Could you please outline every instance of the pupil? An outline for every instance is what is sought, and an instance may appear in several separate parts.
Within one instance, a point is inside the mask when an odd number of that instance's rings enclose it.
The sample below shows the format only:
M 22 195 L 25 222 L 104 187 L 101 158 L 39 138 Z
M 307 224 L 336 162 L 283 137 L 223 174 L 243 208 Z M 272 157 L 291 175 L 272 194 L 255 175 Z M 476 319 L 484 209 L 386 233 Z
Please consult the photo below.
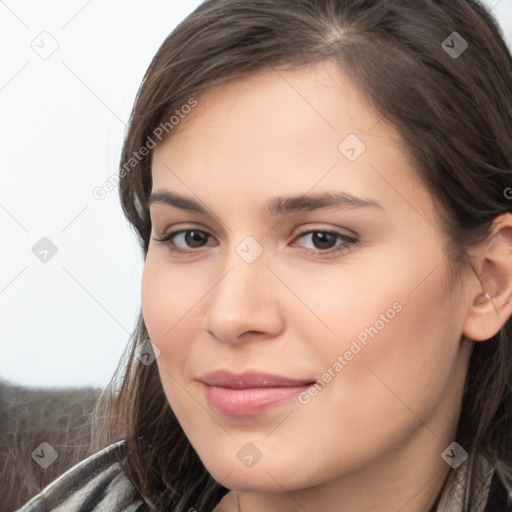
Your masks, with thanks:
M 313 233 L 313 242 L 317 249 L 327 249 L 332 248 L 335 244 L 336 240 L 335 236 L 329 233 L 320 232 Z
M 204 233 L 203 233 L 199 231 L 189 231 L 188 233 L 187 231 L 185 238 L 186 238 L 186 242 L 189 246 L 194 247 L 201 247 L 202 243 L 203 241 L 204 243 Z

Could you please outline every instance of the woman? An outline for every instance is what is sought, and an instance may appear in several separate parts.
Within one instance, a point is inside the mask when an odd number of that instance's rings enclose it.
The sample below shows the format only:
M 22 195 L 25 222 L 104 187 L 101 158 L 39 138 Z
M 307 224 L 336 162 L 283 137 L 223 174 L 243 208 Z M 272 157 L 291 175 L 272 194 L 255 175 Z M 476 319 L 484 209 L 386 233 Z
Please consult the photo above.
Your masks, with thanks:
M 76 466 L 20 510 L 31 510 L 314 511 L 367 510 L 499 512 L 512 508 L 510 477 L 512 400 L 511 396 L 512 196 L 512 58 L 492 17 L 474 0 L 208 0 L 181 23 L 161 46 L 148 70 L 136 100 L 122 154 L 120 184 L 122 206 L 143 247 L 142 313 L 122 376 L 103 397 L 97 413 L 112 419 L 99 429 L 110 446 Z

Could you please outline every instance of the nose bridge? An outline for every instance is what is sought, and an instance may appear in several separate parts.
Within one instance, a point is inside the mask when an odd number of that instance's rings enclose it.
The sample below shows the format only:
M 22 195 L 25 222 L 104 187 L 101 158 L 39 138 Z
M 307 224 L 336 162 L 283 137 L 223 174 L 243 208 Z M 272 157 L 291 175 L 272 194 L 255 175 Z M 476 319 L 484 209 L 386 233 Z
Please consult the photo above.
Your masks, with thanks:
M 222 273 L 222 277 L 212 291 L 210 302 L 210 309 L 218 303 L 228 305 L 232 311 L 246 309 L 254 311 L 256 305 L 265 303 L 265 284 L 271 276 L 265 265 L 265 258 L 263 254 L 263 247 L 253 239 L 249 240 L 244 239 L 241 243 L 229 249 L 229 253 L 225 258 Z
M 274 275 L 266 268 L 267 259 L 262 245 L 252 237 L 247 237 L 238 244 L 229 249 L 222 266 L 222 276 L 209 294 L 208 307 L 204 324 L 205 329 L 219 339 L 226 341 L 235 341 L 245 332 L 251 331 L 275 335 L 282 324 L 277 305 L 277 297 L 272 291 L 271 281 Z

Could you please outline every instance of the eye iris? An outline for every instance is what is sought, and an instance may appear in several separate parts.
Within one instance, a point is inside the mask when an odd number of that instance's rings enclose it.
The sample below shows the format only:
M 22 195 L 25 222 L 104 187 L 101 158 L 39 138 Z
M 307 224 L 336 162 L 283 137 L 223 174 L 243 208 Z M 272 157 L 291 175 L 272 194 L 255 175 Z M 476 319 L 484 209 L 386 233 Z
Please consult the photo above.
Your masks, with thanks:
M 336 236 L 330 233 L 322 232 L 316 232 L 312 234 L 313 245 L 314 244 L 316 248 L 321 249 L 328 249 L 333 247 L 336 243 Z
M 194 230 L 186 232 L 185 237 L 186 242 L 188 246 L 193 247 L 201 247 L 203 242 L 207 239 L 205 233 L 198 231 L 192 231 Z

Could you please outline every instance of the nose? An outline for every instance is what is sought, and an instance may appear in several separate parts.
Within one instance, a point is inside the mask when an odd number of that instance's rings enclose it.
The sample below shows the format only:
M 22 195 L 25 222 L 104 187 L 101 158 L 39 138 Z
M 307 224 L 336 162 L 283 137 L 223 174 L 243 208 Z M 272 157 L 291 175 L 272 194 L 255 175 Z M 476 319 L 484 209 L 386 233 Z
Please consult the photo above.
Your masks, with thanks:
M 252 263 L 247 263 L 232 251 L 233 257 L 229 258 L 224 269 L 223 275 L 208 295 L 209 303 L 203 323 L 204 329 L 216 339 L 225 343 L 239 343 L 251 340 L 260 340 L 271 339 L 279 335 L 284 327 L 284 317 L 278 291 L 277 281 L 275 277 L 266 266 L 266 259 L 262 256 Z

